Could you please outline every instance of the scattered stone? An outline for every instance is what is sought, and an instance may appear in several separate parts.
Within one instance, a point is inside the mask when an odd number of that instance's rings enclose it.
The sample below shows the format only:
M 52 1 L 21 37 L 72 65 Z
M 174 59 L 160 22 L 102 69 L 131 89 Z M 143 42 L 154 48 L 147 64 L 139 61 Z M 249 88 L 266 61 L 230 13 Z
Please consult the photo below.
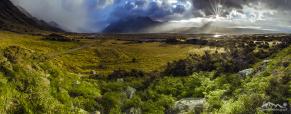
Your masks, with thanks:
M 265 69 L 270 62 L 270 60 L 263 60 L 262 68 L 263 66 Z
M 78 112 L 80 114 L 89 114 L 86 110 L 82 109 L 79 109 Z
M 97 74 L 95 70 L 92 70 L 92 74 L 95 75 Z
M 75 85 L 77 85 L 81 84 L 81 82 L 77 80 L 77 81 L 74 82 Z
M 90 114 L 101 114 L 101 112 L 99 111 L 95 111 Z
M 131 87 L 127 87 L 126 91 L 125 91 L 128 98 L 131 99 L 134 95 L 136 91 L 136 89 Z
M 126 114 L 142 114 L 142 112 L 140 108 L 131 107 L 131 108 L 126 111 Z
M 124 79 L 123 78 L 119 78 L 118 77 L 117 82 L 124 82 Z
M 264 63 L 266 64 L 270 62 L 270 60 L 263 60 L 263 64 Z
M 239 70 L 239 74 L 242 76 L 248 76 L 254 73 L 254 69 L 252 68 L 248 69 L 247 69 L 240 71 Z
M 47 88 L 51 87 L 50 86 L 50 80 L 47 78 L 41 77 L 42 81 Z
M 51 76 L 51 74 L 47 74 L 49 73 L 45 74 L 46 79 L 47 78 Z

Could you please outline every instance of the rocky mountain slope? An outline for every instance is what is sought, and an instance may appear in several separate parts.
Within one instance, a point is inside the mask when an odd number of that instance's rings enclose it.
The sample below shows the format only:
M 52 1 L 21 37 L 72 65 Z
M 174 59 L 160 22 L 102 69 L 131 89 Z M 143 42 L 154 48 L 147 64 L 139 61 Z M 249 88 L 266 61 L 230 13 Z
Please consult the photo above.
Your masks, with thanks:
M 157 26 L 163 23 L 155 21 L 148 17 L 138 17 L 132 16 L 134 17 L 129 17 L 125 19 L 122 19 L 116 22 L 112 23 L 102 31 L 105 33 L 140 33 L 144 32 L 144 30 L 150 27 Z
M 39 20 L 31 16 L 25 11 L 21 8 L 16 7 L 10 0 L 1 0 L 0 3 L 0 29 L 5 30 L 17 32 L 31 32 L 39 30 L 59 31 L 63 31 L 41 20 Z

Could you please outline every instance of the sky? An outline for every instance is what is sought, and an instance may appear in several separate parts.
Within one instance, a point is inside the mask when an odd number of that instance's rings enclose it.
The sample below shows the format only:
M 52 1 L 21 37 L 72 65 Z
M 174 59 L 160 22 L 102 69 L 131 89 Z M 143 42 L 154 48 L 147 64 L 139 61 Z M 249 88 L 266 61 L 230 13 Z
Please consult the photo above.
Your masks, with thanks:
M 230 28 L 232 27 L 237 28 L 248 28 L 273 31 L 278 32 L 291 32 L 291 0 L 12 0 L 13 3 L 18 6 L 23 8 L 33 16 L 48 22 L 55 22 L 63 29 L 72 32 L 100 32 L 110 24 L 129 17 L 136 16 L 149 17 L 154 20 L 165 23 L 165 27 L 161 26 L 159 30 L 163 31 L 164 28 L 171 29 L 177 29 L 180 27 L 201 27 L 208 23 L 213 23 L 214 26 Z

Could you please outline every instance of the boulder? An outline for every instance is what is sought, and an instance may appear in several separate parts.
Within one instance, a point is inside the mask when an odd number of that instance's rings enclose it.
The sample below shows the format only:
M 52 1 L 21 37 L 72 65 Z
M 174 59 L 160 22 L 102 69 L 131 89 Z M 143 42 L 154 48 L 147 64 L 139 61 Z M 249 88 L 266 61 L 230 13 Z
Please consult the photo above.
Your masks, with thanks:
M 128 111 L 127 109 L 125 113 L 128 114 L 142 114 L 142 112 L 140 108 L 131 107 L 130 109 L 129 107 Z
M 136 89 L 131 87 L 127 87 L 126 91 L 125 91 L 128 98 L 131 99 L 134 95 L 136 91 Z
M 82 83 L 80 81 L 76 80 L 74 83 L 74 85 L 80 85 Z
M 269 60 L 263 60 L 264 65 L 265 64 L 267 64 L 271 61 Z
M 98 73 L 94 70 L 91 71 L 92 75 L 96 75 Z
M 252 68 L 248 69 L 247 69 L 240 71 L 239 70 L 239 74 L 242 76 L 248 76 L 254 73 L 254 69 Z
M 81 114 L 88 114 L 90 113 L 83 109 L 78 109 L 78 112 L 76 113 Z
M 178 101 L 176 101 L 174 106 L 173 109 L 174 107 L 174 112 L 178 114 L 193 113 L 191 112 L 199 113 L 203 111 L 203 106 L 205 102 L 206 102 L 204 98 L 185 98 L 183 99 L 182 99 Z
M 101 112 L 99 111 L 95 111 L 90 114 L 101 114 Z
M 119 78 L 118 77 L 117 82 L 124 82 L 124 79 L 123 78 Z

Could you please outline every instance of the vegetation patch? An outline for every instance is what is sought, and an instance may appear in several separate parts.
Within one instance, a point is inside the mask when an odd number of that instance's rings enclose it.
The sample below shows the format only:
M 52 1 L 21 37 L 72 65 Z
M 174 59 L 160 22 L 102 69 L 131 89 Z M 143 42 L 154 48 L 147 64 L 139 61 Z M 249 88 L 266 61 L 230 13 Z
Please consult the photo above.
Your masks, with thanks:
M 46 38 L 43 39 L 48 40 L 54 41 L 69 42 L 77 42 L 81 40 L 79 40 L 74 38 L 70 38 L 65 36 L 53 33 L 51 34 L 50 34 L 44 37 Z

